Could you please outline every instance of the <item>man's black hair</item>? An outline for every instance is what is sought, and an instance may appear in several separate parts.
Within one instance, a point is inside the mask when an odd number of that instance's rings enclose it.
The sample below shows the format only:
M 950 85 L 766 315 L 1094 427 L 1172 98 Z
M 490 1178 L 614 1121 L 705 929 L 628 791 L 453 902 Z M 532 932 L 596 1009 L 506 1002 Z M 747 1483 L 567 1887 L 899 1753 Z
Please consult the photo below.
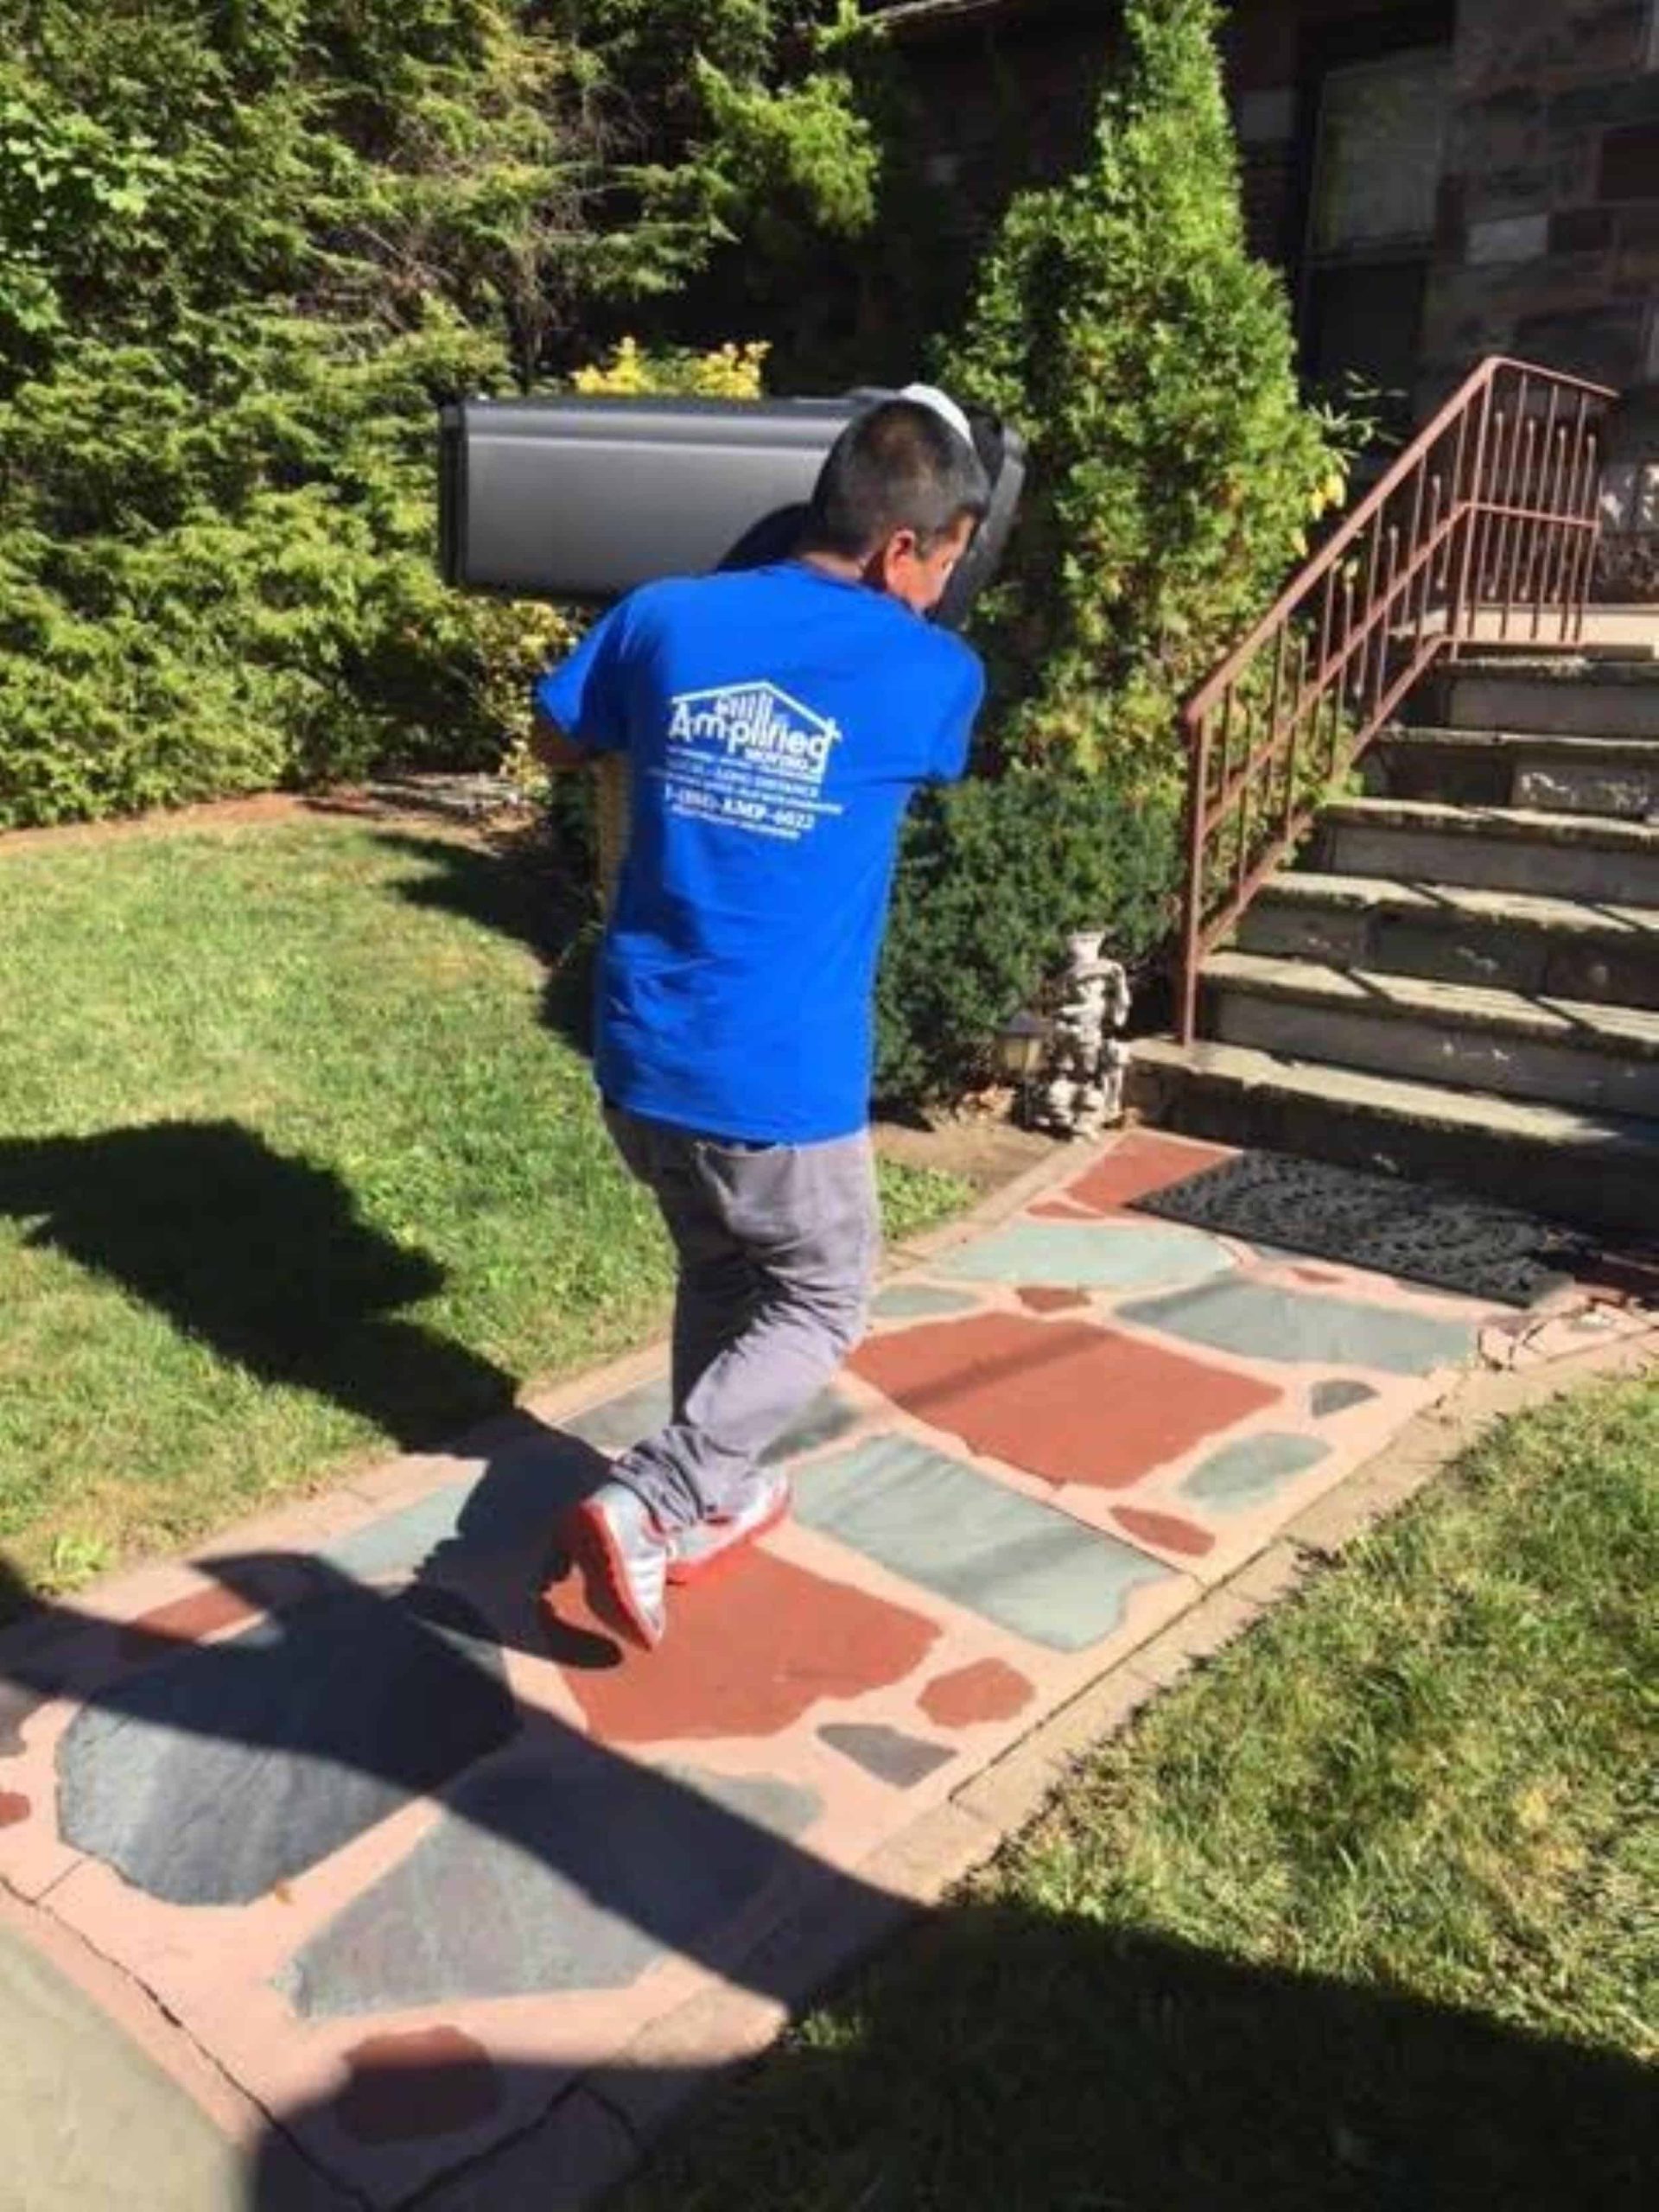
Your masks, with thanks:
M 934 409 L 916 401 L 895 399 L 880 403 L 855 418 L 839 435 L 818 476 L 804 529 L 803 549 L 861 560 L 896 531 L 910 529 L 924 554 L 964 516 L 982 518 L 989 501 L 989 486 L 984 468 L 974 451 Z

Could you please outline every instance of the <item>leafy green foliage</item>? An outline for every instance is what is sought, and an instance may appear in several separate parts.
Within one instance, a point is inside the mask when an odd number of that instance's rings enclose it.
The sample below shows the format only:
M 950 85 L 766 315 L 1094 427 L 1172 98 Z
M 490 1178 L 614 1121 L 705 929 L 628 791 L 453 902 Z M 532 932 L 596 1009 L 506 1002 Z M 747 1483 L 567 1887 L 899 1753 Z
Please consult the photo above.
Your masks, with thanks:
M 880 986 L 878 1095 L 890 1102 L 914 1104 L 957 1096 L 995 1078 L 998 1032 L 1013 1012 L 1039 992 L 1072 928 L 1103 927 L 1113 955 L 1132 963 L 1146 960 L 1166 931 L 1176 853 L 1177 808 L 1116 791 L 1110 772 L 1086 774 L 1060 764 L 1040 770 L 1016 767 L 999 778 L 978 778 L 922 801 L 906 834 Z
M 440 397 L 562 377 L 639 302 L 676 294 L 723 244 L 789 217 L 792 237 L 867 220 L 875 158 L 836 55 L 849 10 L 822 0 L 0 0 L 0 825 L 62 820 L 393 766 L 475 765 L 498 758 L 517 730 L 524 677 L 570 628 L 558 611 L 467 601 L 442 589 L 432 569 L 432 410 Z
M 1039 989 L 1072 930 L 1103 928 L 1114 957 L 1144 964 L 1166 933 L 1177 887 L 1185 763 L 1177 717 L 1181 700 L 1271 599 L 1301 553 L 1310 520 L 1342 494 L 1343 423 L 1301 404 L 1294 369 L 1289 316 L 1278 277 L 1245 251 L 1234 144 L 1223 99 L 1211 0 L 1129 0 L 1089 162 L 1064 184 L 1021 193 L 1010 206 L 964 332 L 940 353 L 949 387 L 1023 425 L 1032 450 L 1027 505 L 1005 579 L 986 605 L 980 632 L 994 676 L 980 782 L 918 823 L 899 879 L 882 1000 L 884 1086 L 902 1097 L 938 1096 L 985 1073 L 996 1028 Z
M 1303 550 L 1309 522 L 1342 492 L 1340 424 L 1300 403 L 1287 303 L 1277 276 L 1245 250 L 1235 148 L 1222 93 L 1213 0 L 1128 0 L 1120 60 L 1104 93 L 1091 161 L 1063 185 L 1020 194 L 1009 210 L 967 327 L 949 354 L 953 387 L 1024 423 L 1031 441 L 1033 489 L 1014 568 L 987 629 L 1007 710 L 1000 742 L 1013 758 L 1130 762 L 1158 789 L 1180 770 L 1173 718 L 1180 699 L 1273 595 Z
M 480 348 L 452 316 L 385 342 L 374 334 L 253 314 L 186 322 L 194 391 L 152 347 L 91 344 L 0 405 L 0 435 L 14 459 L 0 568 L 0 818 L 44 823 L 361 772 L 377 760 L 482 760 L 492 745 L 488 656 L 503 611 L 467 607 L 440 587 L 431 561 L 428 448 L 434 397 Z

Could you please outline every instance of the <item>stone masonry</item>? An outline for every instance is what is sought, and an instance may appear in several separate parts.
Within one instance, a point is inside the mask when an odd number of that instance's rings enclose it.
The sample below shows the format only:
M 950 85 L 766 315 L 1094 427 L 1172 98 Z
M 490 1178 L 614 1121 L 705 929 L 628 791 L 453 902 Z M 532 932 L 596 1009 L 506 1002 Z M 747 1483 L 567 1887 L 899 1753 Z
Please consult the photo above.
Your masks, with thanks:
M 1627 395 L 1608 426 L 1601 592 L 1626 600 L 1659 594 L 1659 7 L 1651 0 L 1461 0 L 1443 13 L 1452 53 L 1452 96 L 1419 357 L 1418 409 L 1423 411 L 1485 353 L 1504 353 L 1608 384 Z M 1243 0 L 1230 35 L 1230 70 L 1243 157 L 1248 219 L 1257 250 L 1294 270 L 1300 250 L 1310 122 L 1309 42 L 1321 29 L 1363 16 L 1379 26 L 1393 15 L 1428 41 L 1435 11 L 1409 5 L 1378 11 L 1372 0 L 1303 0 L 1300 7 Z

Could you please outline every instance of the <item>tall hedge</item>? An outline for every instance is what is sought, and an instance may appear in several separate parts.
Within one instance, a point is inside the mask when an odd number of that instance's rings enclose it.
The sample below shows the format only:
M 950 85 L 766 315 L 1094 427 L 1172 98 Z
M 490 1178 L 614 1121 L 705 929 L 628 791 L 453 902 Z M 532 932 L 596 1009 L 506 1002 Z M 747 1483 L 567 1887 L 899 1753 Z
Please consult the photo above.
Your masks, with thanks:
M 1249 256 L 1245 239 L 1236 143 L 1224 98 L 1214 0 L 1127 0 L 1118 66 L 1106 86 L 1090 161 L 1064 185 L 1018 195 L 1003 223 L 966 328 L 948 352 L 956 387 L 1026 425 L 1034 483 L 1012 575 L 986 629 L 1005 703 L 1000 749 L 1009 758 L 1094 766 L 1134 760 L 1160 778 L 1174 765 L 1171 710 L 1273 595 L 1305 547 L 1309 523 L 1343 493 L 1343 425 L 1300 397 L 1288 304 L 1279 273 Z
M 1224 100 L 1213 0 L 1128 0 L 1088 162 L 1065 182 L 1016 196 L 995 240 L 966 327 L 940 349 L 943 380 L 1023 426 L 1031 448 L 1030 490 L 1008 572 L 978 625 L 995 682 L 978 765 L 984 784 L 925 807 L 910 837 L 899 876 L 883 999 L 884 1087 L 911 1098 L 949 1091 L 990 1071 L 995 1023 L 1037 990 L 1072 929 L 1103 927 L 1116 956 L 1145 967 L 1166 935 L 1177 881 L 1184 760 L 1177 721 L 1181 700 L 1271 599 L 1304 549 L 1309 522 L 1342 493 L 1345 426 L 1300 400 L 1284 287 L 1245 247 L 1236 146 Z
M 543 618 L 445 594 L 433 575 L 432 410 L 439 396 L 559 378 L 652 301 L 672 301 L 731 239 L 765 229 L 797 238 L 867 221 L 876 156 L 836 55 L 850 32 L 842 0 L 0 0 L 0 825 L 55 821 L 402 764 L 481 762 L 505 743 L 504 683 Z

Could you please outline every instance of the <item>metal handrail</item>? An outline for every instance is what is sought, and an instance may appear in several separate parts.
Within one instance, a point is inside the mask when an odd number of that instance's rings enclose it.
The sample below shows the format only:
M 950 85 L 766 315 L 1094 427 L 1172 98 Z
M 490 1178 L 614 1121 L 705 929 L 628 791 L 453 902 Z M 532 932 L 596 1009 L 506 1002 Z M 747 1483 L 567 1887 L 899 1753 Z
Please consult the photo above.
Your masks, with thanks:
M 1580 641 L 1598 531 L 1598 423 L 1616 394 L 1606 387 L 1503 356 L 1490 356 L 1473 371 L 1181 710 L 1188 757 L 1187 846 L 1176 1007 L 1178 1036 L 1187 1044 L 1196 1033 L 1201 963 L 1304 835 L 1338 775 L 1351 766 L 1430 665 L 1474 642 L 1484 615 L 1507 641 L 1512 620 L 1528 624 L 1527 640 L 1541 651 L 1569 651 Z

